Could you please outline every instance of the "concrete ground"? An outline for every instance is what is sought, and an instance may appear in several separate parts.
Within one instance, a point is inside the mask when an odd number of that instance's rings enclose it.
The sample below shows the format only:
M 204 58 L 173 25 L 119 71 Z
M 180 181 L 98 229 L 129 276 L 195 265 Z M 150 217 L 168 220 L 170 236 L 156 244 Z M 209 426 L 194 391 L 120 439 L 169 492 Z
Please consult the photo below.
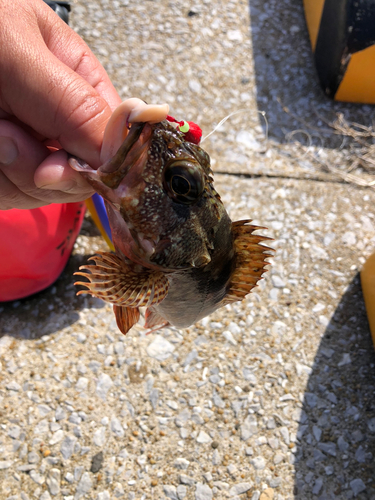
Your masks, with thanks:
M 75 297 L 73 272 L 104 244 L 91 220 L 87 217 L 68 266 L 54 286 L 31 298 L 0 306 L 0 499 L 13 499 L 189 499 L 375 499 L 375 374 L 375 361 L 359 280 L 359 270 L 375 246 L 375 193 L 363 185 L 373 178 L 371 172 L 355 167 L 348 183 L 347 171 L 356 158 L 355 146 L 332 132 L 329 125 L 340 112 L 349 120 L 370 126 L 373 107 L 331 102 L 322 94 L 317 81 L 300 2 L 221 0 L 196 2 L 78 0 L 72 3 L 71 26 L 86 40 L 106 68 L 122 97 L 138 96 L 149 102 L 169 102 L 173 117 L 197 121 L 207 135 L 226 115 L 240 110 L 203 144 L 212 157 L 216 187 L 233 220 L 248 218 L 269 229 L 263 232 L 274 239 L 275 256 L 263 282 L 245 301 L 223 309 L 183 332 L 170 328 L 146 337 L 142 327 L 136 327 L 125 337 L 118 332 L 110 306 L 89 297 Z

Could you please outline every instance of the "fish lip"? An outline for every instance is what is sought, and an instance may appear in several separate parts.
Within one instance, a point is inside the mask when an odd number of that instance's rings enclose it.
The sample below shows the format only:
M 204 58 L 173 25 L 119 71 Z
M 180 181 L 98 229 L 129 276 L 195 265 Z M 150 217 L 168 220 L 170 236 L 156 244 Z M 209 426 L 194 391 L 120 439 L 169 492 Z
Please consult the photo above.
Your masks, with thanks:
M 99 167 L 100 172 L 104 173 L 109 174 L 116 172 L 126 159 L 126 158 L 133 147 L 139 139 L 147 123 L 140 122 L 132 124 L 132 125 L 125 138 L 114 156 Z

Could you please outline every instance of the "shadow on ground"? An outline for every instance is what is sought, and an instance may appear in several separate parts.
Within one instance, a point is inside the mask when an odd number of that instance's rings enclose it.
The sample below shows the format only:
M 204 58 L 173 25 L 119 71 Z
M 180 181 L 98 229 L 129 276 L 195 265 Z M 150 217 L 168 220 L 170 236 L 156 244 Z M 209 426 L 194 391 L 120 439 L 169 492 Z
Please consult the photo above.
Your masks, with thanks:
M 265 111 L 269 124 L 269 138 L 281 142 L 285 142 L 285 136 L 288 132 L 300 129 L 309 130 L 313 141 L 326 147 L 337 148 L 342 144 L 342 138 L 331 133 L 327 135 L 322 132 L 322 128 L 327 128 L 321 117 L 333 122 L 338 112 L 344 113 L 348 120 L 369 125 L 372 114 L 370 106 L 330 101 L 321 90 L 315 68 L 304 15 L 302 0 L 292 0 L 288 2 L 282 2 L 275 0 L 250 0 L 249 4 L 254 65 L 258 110 Z M 300 122 L 283 110 L 283 105 L 287 107 L 293 115 L 298 116 Z M 318 130 L 308 129 L 303 122 L 318 128 Z M 264 129 L 266 124 L 261 123 Z
M 375 356 L 366 317 L 359 276 L 357 275 L 343 296 L 322 338 L 308 382 L 298 431 L 299 443 L 297 447 L 295 469 L 296 473 L 295 488 L 295 499 L 304 500 L 311 498 L 328 499 L 375 499 L 375 469 L 374 465 L 375 445 Z
M 104 308 L 104 302 L 87 295 L 76 296 L 77 289 L 74 285 L 75 279 L 74 274 L 81 265 L 85 264 L 92 253 L 93 242 L 99 241 L 99 245 L 105 245 L 98 231 L 91 218 L 85 217 L 79 236 L 87 239 L 86 248 L 85 253 L 73 253 L 68 262 L 63 272 L 54 284 L 41 292 L 24 299 L 0 304 L 0 338 L 5 335 L 26 340 L 33 339 L 52 334 L 64 328 L 73 324 L 79 320 L 79 311 L 85 308 Z

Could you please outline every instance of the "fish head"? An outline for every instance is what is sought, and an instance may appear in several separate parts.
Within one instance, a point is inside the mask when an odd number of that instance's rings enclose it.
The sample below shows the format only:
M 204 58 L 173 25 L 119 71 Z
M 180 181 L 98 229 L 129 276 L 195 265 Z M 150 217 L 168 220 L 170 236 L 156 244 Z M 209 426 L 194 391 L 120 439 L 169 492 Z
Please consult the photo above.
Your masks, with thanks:
M 193 267 L 202 267 L 211 261 L 213 250 L 220 235 L 221 244 L 231 239 L 231 222 L 218 195 L 213 186 L 212 173 L 208 154 L 198 146 L 185 140 L 182 133 L 167 121 L 156 123 L 133 123 L 116 154 L 102 165 L 98 170 L 94 170 L 79 159 L 69 163 L 83 174 L 95 189 L 105 200 L 115 248 L 118 253 L 131 260 L 149 268 L 169 270 L 187 269 Z

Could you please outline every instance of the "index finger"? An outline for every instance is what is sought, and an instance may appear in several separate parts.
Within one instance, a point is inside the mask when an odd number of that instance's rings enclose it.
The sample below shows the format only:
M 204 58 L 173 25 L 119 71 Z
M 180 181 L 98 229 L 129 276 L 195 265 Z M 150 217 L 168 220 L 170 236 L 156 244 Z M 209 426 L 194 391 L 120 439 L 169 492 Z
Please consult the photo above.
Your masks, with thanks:
M 104 70 L 82 40 L 51 11 L 44 12 L 45 19 L 60 30 L 62 38 L 66 41 L 70 54 L 71 62 L 76 64 L 82 74 L 87 76 L 92 69 L 89 83 L 72 68 L 68 66 L 49 50 L 38 27 L 44 20 L 39 18 L 30 23 L 30 13 L 26 6 L 23 12 L 8 12 L 0 34 L 0 57 L 2 70 L 0 74 L 0 87 L 2 91 L 0 99 L 0 107 L 14 115 L 23 122 L 45 137 L 58 140 L 64 149 L 82 158 L 94 167 L 100 164 L 99 156 L 104 130 L 112 110 L 106 99 L 110 100 L 112 105 L 117 105 L 120 101 Z M 49 9 L 42 1 L 41 9 Z M 51 14 L 53 19 L 47 20 Z M 104 93 L 105 98 L 99 92 Z

